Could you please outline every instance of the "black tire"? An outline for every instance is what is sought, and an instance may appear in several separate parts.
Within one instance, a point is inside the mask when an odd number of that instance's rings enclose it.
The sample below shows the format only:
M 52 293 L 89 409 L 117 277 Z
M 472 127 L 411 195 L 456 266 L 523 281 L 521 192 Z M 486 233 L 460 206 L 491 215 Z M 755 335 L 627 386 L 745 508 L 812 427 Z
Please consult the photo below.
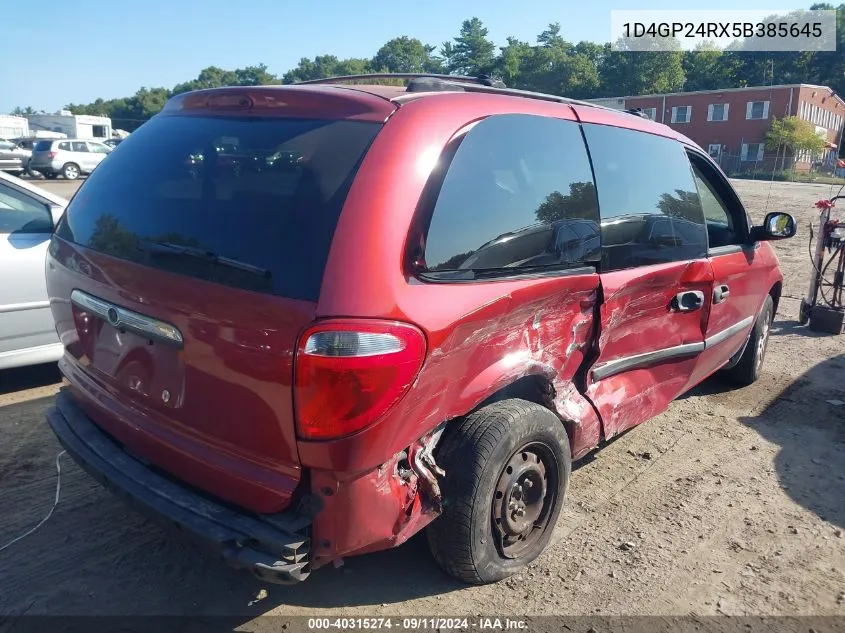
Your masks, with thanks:
M 66 163 L 62 169 L 62 173 L 63 177 L 67 180 L 76 180 L 81 174 L 79 166 L 74 163 Z
M 737 364 L 724 372 L 724 377 L 729 381 L 739 386 L 748 386 L 757 381 L 761 374 L 769 337 L 769 333 L 774 316 L 774 310 L 772 296 L 768 295 L 754 325 L 744 352 Z
M 57 178 L 59 174 L 55 173 L 48 173 L 50 172 L 44 174 L 44 175 L 46 179 L 53 180 Z
M 436 461 L 447 472 L 442 486 L 444 512 L 427 527 L 429 546 L 436 561 L 446 573 L 466 583 L 483 584 L 499 581 L 518 572 L 539 556 L 549 542 L 564 502 L 571 471 L 571 456 L 568 436 L 560 419 L 545 407 L 528 401 L 513 399 L 493 403 L 452 424 L 446 431 L 436 454 Z M 515 541 L 503 538 L 505 527 L 513 530 L 520 525 L 529 526 Z
M 806 325 L 809 321 L 810 312 L 811 306 L 807 303 L 805 299 L 802 299 L 799 309 L 799 316 L 798 320 L 800 325 Z

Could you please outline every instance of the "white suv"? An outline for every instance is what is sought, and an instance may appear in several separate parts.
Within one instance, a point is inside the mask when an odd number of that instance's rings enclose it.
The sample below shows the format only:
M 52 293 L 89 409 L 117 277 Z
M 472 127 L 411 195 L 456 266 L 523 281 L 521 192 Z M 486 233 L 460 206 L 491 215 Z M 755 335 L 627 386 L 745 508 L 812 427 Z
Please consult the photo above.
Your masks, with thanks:
M 82 174 L 90 174 L 112 150 L 106 145 L 97 141 L 81 139 L 48 139 L 35 142 L 29 169 L 42 173 L 48 179 L 56 178 L 60 174 L 69 180 L 75 180 Z

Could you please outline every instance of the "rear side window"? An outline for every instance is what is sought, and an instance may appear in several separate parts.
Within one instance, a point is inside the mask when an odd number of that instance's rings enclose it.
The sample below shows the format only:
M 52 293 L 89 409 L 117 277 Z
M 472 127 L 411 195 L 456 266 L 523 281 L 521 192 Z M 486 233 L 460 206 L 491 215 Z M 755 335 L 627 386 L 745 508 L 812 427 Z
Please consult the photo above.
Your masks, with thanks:
M 188 116 L 159 116 L 140 127 L 122 149 L 102 162 L 73 199 L 56 231 L 59 237 L 107 254 L 156 268 L 253 291 L 312 301 L 317 299 L 330 246 L 342 205 L 359 163 L 382 124 L 340 120 L 262 119 Z
M 688 158 L 682 145 L 671 139 L 626 129 L 594 124 L 584 124 L 584 130 L 593 164 L 598 192 L 602 229 L 602 270 L 609 271 L 639 266 L 695 259 L 707 256 L 707 237 L 701 203 Z
M 61 142 L 57 145 L 59 149 L 65 151 L 73 151 L 72 143 L 68 142 Z
M 34 151 L 49 151 L 52 145 L 52 141 L 37 141 L 34 146 Z
M 600 257 L 597 199 L 589 161 L 579 126 L 575 122 L 529 115 L 510 114 L 490 117 L 473 126 L 460 143 L 447 170 L 434 206 L 425 242 L 425 276 L 446 279 L 471 279 L 481 275 L 509 275 L 529 270 L 579 267 Z

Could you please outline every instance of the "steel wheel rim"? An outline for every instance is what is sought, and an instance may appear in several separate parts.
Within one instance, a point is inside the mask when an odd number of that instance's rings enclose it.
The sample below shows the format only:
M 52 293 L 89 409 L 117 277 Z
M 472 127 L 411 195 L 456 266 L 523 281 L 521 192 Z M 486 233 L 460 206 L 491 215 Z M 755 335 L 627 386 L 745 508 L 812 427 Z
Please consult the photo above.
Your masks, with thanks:
M 78 175 L 78 170 L 74 167 L 70 166 L 65 168 L 65 175 L 71 178 L 76 178 Z
M 515 560 L 534 547 L 549 527 L 550 519 L 558 500 L 559 478 L 558 460 L 550 447 L 541 442 L 530 442 L 513 453 L 500 474 L 494 489 L 491 510 L 493 539 L 501 557 Z
M 761 368 L 766 350 L 770 329 L 770 320 L 767 316 L 763 323 L 763 328 L 757 346 L 757 366 L 758 370 Z

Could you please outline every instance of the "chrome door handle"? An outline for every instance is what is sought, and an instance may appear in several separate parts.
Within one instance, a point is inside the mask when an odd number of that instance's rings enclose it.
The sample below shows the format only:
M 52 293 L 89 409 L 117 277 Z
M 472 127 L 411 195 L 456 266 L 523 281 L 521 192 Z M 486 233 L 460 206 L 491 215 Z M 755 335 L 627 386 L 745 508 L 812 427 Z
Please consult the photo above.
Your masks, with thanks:
M 730 295 L 730 291 L 728 285 L 720 285 L 714 290 L 713 297 L 713 303 L 717 304 L 727 300 Z
M 686 291 L 677 294 L 673 299 L 671 303 L 671 306 L 674 311 L 683 312 L 688 312 L 700 309 L 704 303 L 704 293 L 700 291 Z

